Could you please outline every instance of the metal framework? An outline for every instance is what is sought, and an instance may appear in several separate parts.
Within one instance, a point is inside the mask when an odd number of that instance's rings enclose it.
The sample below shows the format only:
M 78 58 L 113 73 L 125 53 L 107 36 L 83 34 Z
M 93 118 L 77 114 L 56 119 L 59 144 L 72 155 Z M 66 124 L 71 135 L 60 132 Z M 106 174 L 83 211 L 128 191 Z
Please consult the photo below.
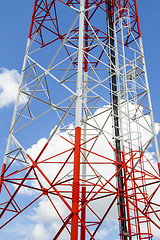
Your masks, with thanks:
M 136 0 L 67 0 L 35 0 L 30 30 L 25 53 L 19 89 L 8 140 L 0 181 L 0 188 L 2 199 L 0 205 L 1 229 L 42 198 L 46 197 L 53 208 L 53 214 L 57 214 L 61 224 L 58 231 L 53 233 L 52 240 L 60 239 L 64 233 L 65 239 L 78 240 L 97 239 L 98 232 L 105 227 L 105 222 L 116 208 L 118 213 L 115 219 L 119 226 L 119 235 L 121 240 L 131 240 L 154 239 L 154 229 L 160 232 L 160 205 L 158 197 L 160 193 L 160 160 L 151 103 L 141 36 Z M 41 145 L 41 149 L 34 148 L 34 144 L 48 132 L 48 139 L 44 138 Z M 32 193 L 23 201 L 23 193 L 26 189 Z M 61 203 L 62 210 L 56 206 L 55 201 Z

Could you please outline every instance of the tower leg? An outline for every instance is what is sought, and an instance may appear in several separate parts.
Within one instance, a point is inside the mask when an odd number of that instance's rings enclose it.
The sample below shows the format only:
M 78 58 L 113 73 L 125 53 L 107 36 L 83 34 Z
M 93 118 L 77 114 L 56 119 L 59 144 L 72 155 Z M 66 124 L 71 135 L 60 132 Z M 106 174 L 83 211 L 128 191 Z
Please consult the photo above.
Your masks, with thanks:
M 81 129 L 80 127 L 76 127 L 75 130 L 75 146 L 74 163 L 73 181 L 72 196 L 72 210 L 74 215 L 73 215 L 71 223 L 71 240 L 78 240 L 78 216 L 77 216 L 79 208 L 79 185 L 80 185 L 79 181 L 80 171 L 80 151 L 81 133 Z

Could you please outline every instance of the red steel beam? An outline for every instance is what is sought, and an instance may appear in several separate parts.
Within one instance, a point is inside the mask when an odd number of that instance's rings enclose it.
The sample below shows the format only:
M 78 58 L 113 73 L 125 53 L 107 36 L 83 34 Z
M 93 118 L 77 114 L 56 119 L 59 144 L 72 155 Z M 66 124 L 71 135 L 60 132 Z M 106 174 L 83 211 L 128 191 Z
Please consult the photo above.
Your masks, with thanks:
M 80 127 L 76 127 L 75 130 L 75 145 L 74 160 L 73 177 L 72 197 L 72 208 L 73 216 L 71 222 L 71 240 L 78 240 L 78 216 L 79 206 L 80 188 L 80 153 L 81 135 L 81 129 Z

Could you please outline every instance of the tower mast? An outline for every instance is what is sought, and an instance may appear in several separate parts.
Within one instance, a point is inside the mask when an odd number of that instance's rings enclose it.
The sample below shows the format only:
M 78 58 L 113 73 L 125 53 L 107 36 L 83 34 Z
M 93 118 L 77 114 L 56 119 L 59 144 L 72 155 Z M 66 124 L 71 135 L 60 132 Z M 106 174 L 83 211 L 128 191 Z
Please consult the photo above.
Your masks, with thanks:
M 27 45 L 25 53 L 18 95 L 14 110 L 0 181 L 1 199 L 0 208 L 1 228 L 7 227 L 9 223 L 13 224 L 30 208 L 31 218 L 33 211 L 36 215 L 44 212 L 39 210 L 45 200 L 45 205 L 50 211 L 50 219 L 53 219 L 52 223 L 48 222 L 50 239 L 93 240 L 106 233 L 108 238 L 126 240 L 154 240 L 155 230 L 160 233 L 160 205 L 159 201 L 160 187 L 160 160 L 146 69 L 136 0 L 108 0 L 104 1 L 82 0 L 59 1 L 55 0 L 35 0 Z

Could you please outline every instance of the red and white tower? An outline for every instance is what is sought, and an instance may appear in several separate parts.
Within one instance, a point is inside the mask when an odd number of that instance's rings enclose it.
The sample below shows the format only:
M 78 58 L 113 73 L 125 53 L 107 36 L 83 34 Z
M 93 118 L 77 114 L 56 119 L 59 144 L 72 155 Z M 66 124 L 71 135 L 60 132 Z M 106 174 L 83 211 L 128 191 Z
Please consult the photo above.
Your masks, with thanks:
M 38 201 L 45 197 L 53 208 L 53 212 L 59 219 L 59 228 L 50 239 L 64 239 L 79 240 L 97 239 L 99 231 L 107 226 L 106 220 L 114 219 L 119 227 L 117 231 L 121 240 L 131 240 L 154 239 L 154 231 L 160 231 L 160 205 L 159 201 L 160 189 L 160 161 L 154 121 L 147 77 L 140 27 L 136 0 L 107 0 L 103 1 L 83 0 L 35 0 L 28 40 L 23 63 L 21 78 L 17 99 L 15 106 L 0 180 L 1 200 L 0 207 L 1 229 L 8 224 L 29 208 L 36 205 Z M 27 190 L 31 193 L 24 200 L 22 192 Z M 46 136 L 46 131 L 49 137 L 36 144 L 39 139 Z

